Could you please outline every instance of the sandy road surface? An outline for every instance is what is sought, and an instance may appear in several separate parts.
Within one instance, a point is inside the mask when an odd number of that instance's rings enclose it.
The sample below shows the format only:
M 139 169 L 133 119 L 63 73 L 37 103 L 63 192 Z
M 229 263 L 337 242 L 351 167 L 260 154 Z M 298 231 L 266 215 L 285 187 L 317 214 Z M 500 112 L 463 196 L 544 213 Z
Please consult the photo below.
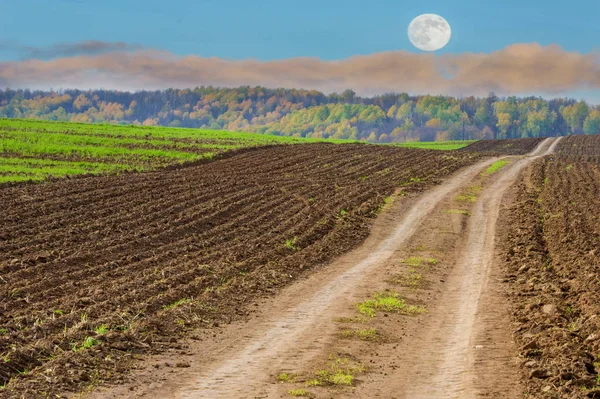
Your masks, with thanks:
M 289 287 L 276 297 L 264 301 L 256 318 L 245 323 L 241 322 L 224 328 L 218 336 L 191 345 L 187 354 L 194 362 L 186 370 L 168 371 L 151 369 L 139 373 L 138 384 L 94 393 L 95 398 L 133 397 L 180 398 L 254 398 L 281 397 L 286 391 L 273 381 L 280 371 L 306 369 L 315 360 L 323 357 L 336 341 L 334 318 L 342 314 L 365 293 L 367 288 L 381 282 L 381 273 L 428 219 L 435 220 L 440 206 L 478 177 L 480 172 L 498 159 L 490 159 L 464 169 L 415 200 L 399 204 L 386 216 L 378 218 L 371 235 L 364 245 L 338 259 L 326 268 Z M 387 353 L 403 363 L 395 375 L 387 375 L 383 382 L 376 379 L 358 386 L 352 394 L 357 397 L 456 398 L 475 397 L 477 372 L 473 368 L 475 348 L 472 343 L 477 319 L 479 300 L 486 284 L 492 259 L 496 221 L 503 195 L 523 169 L 536 157 L 552 153 L 558 140 L 547 139 L 528 157 L 515 157 L 515 161 L 501 171 L 481 194 L 474 208 L 452 270 L 435 305 L 419 327 L 419 334 L 410 344 L 410 351 L 403 351 L 401 344 L 397 354 Z M 157 359 L 157 365 L 165 359 Z

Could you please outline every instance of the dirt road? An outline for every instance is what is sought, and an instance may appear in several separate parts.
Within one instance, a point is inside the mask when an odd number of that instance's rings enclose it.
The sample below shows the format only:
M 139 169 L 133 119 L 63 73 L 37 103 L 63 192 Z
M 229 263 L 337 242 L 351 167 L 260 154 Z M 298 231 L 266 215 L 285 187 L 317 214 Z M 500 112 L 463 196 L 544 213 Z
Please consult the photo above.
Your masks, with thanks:
M 430 370 L 419 374 L 423 376 L 429 374 L 430 378 L 421 378 L 414 380 L 415 384 L 408 387 L 406 398 L 468 398 L 477 396 L 477 383 L 482 366 L 474 367 L 477 350 L 482 351 L 487 350 L 484 344 L 476 344 L 476 324 L 478 313 L 485 314 L 488 309 L 479 309 L 480 299 L 489 281 L 494 252 L 494 244 L 497 220 L 503 196 L 522 170 L 536 157 L 551 154 L 558 142 L 546 140 L 529 157 L 519 160 L 500 173 L 495 182 L 484 191 L 475 206 L 470 219 L 466 244 L 455 269 L 448 282 L 447 289 L 440 301 L 442 305 L 437 310 L 439 317 L 435 318 L 433 325 L 427 330 L 422 347 L 427 349 L 423 356 L 424 362 L 419 362 L 417 370 Z M 507 324 L 507 318 L 494 321 L 500 324 Z M 502 373 L 502 369 L 494 372 Z M 436 359 L 432 362 L 427 360 Z
M 547 139 L 530 156 L 510 158 L 510 164 L 491 176 L 481 174 L 498 159 L 490 159 L 464 169 L 437 187 L 416 198 L 398 198 L 395 204 L 376 221 L 371 236 L 362 246 L 337 260 L 326 268 L 289 287 L 276 297 L 262 302 L 254 320 L 223 327 L 219 333 L 191 344 L 183 351 L 154 359 L 147 369 L 139 371 L 135 383 L 95 393 L 90 397 L 251 398 L 286 397 L 291 385 L 278 383 L 277 376 L 283 372 L 303 374 L 323 363 L 331 353 L 344 353 L 370 365 L 369 370 L 353 389 L 327 391 L 321 387 L 315 388 L 331 397 L 336 395 L 371 398 L 468 398 L 480 396 L 482 389 L 478 381 L 493 381 L 507 398 L 519 391 L 511 376 L 510 345 L 504 345 L 501 351 L 486 351 L 486 344 L 478 344 L 480 318 L 487 310 L 480 308 L 480 300 L 490 282 L 496 223 L 503 196 L 522 170 L 536 157 L 551 154 L 559 140 Z M 427 314 L 411 318 L 396 315 L 377 321 L 383 331 L 389 331 L 388 338 L 374 343 L 340 340 L 340 327 L 333 321 L 342 316 L 350 317 L 356 312 L 354 304 L 389 287 L 390 276 L 402 269 L 400 265 L 416 248 L 430 248 L 440 265 L 428 271 L 429 284 L 418 289 L 398 291 L 404 296 L 427 307 Z M 450 212 L 459 194 L 475 184 L 482 188 L 468 211 Z M 183 369 L 164 367 L 182 358 L 190 361 L 190 366 Z M 480 323 L 505 324 L 506 320 L 487 320 Z M 495 299 L 484 301 L 487 306 L 493 306 Z M 488 359 L 477 351 L 489 353 Z

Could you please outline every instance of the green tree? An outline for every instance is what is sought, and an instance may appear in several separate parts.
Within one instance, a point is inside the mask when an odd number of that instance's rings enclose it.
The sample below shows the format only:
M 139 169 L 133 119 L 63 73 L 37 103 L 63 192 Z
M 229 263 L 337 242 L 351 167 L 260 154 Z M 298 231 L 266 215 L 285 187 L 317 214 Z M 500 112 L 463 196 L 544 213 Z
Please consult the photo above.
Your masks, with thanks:
M 490 106 L 486 101 L 482 101 L 480 106 L 476 110 L 473 120 L 478 128 L 482 128 L 486 126 L 490 126 L 493 125 L 493 112 Z
M 524 137 L 539 137 L 545 135 L 549 135 L 551 126 L 553 125 L 557 117 L 556 113 L 550 111 L 545 107 L 537 111 L 533 110 L 527 114 L 526 131 L 527 134 L 521 136 Z
M 596 109 L 591 111 L 586 119 L 585 119 L 583 127 L 583 132 L 588 135 L 595 134 L 600 134 L 600 111 Z
M 567 106 L 562 109 L 562 114 L 568 126 L 571 133 L 577 134 L 583 132 L 583 125 L 590 112 L 588 105 L 585 102 L 581 101 L 575 104 Z

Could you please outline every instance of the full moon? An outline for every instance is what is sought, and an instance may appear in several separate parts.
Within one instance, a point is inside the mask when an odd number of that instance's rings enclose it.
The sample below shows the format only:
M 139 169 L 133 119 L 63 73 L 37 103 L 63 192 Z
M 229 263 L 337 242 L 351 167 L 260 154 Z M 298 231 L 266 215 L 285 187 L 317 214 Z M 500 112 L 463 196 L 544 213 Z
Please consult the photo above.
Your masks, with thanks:
M 409 39 L 414 46 L 424 51 L 436 51 L 446 46 L 451 38 L 451 28 L 448 22 L 441 16 L 434 14 L 424 14 L 413 19 L 408 28 L 408 35 Z

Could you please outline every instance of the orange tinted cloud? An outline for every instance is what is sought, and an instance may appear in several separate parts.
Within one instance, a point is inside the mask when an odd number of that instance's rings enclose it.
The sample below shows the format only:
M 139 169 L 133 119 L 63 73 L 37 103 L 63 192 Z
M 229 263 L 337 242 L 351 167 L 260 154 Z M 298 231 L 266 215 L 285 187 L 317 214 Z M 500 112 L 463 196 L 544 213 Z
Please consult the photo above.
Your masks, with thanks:
M 575 52 L 568 52 L 556 45 L 544 46 L 533 44 L 516 44 L 488 54 L 449 54 L 437 56 L 429 53 L 416 54 L 403 51 L 387 52 L 352 57 L 337 61 L 325 61 L 315 58 L 297 58 L 273 61 L 242 60 L 238 61 L 193 56 L 179 57 L 169 53 L 151 50 L 65 57 L 48 60 L 30 60 L 0 63 L 0 84 L 10 87 L 49 88 L 99 88 L 131 90 L 193 87 L 202 85 L 237 86 L 241 85 L 316 89 L 326 92 L 341 91 L 350 88 L 364 95 L 388 92 L 403 92 L 457 95 L 484 95 L 491 91 L 501 94 L 539 93 L 558 94 L 575 90 L 600 88 L 600 59 L 597 53 L 582 54 Z

